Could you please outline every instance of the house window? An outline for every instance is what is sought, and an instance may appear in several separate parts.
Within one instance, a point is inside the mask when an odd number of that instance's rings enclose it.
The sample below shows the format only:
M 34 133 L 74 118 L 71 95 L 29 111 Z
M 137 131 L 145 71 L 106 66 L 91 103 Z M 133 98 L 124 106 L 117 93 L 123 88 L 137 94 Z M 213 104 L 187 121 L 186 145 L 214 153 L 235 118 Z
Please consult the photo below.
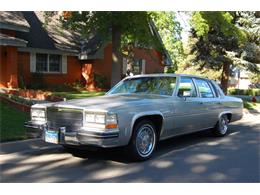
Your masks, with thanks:
M 49 55 L 49 71 L 52 72 L 61 72 L 61 55 Z
M 145 64 L 145 60 L 143 59 L 136 59 L 133 67 L 133 73 L 136 74 L 144 74 L 144 70 L 145 66 L 144 68 Z
M 36 56 L 36 72 L 48 72 L 52 73 L 53 72 L 57 72 L 57 73 L 61 72 L 61 55 L 53 54 L 45 54 L 37 53 Z
M 48 70 L 48 55 L 46 54 L 36 54 L 36 71 L 39 72 L 47 72 Z

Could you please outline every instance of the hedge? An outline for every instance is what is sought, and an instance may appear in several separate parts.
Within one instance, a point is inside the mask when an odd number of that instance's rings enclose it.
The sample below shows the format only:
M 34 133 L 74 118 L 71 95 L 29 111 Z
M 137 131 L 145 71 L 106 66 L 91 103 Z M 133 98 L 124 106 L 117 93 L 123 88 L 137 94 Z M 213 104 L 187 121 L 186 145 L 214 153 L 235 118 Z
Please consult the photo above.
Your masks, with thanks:
M 241 95 L 256 96 L 260 96 L 260 89 L 241 89 L 229 88 L 228 90 L 228 94 L 231 95 Z

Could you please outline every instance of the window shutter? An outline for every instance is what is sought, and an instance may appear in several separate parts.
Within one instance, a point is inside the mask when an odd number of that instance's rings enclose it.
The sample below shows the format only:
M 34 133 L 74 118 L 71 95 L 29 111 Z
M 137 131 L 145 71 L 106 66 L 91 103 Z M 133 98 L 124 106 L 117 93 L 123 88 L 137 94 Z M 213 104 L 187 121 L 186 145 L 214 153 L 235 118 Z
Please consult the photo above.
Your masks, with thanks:
M 66 55 L 62 55 L 62 72 L 63 74 L 67 74 L 67 56 Z
M 145 67 L 146 63 L 145 59 L 142 59 L 142 72 L 140 73 L 145 74 Z
M 30 72 L 34 73 L 35 71 L 36 73 L 36 54 L 33 52 L 31 52 L 30 55 Z

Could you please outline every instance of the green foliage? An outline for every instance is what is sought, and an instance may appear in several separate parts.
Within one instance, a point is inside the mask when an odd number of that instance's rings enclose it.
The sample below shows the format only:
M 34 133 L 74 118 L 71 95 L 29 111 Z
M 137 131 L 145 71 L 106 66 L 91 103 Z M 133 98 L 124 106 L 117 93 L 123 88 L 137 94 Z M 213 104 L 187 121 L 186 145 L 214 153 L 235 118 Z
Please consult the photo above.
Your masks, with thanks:
M 104 39 L 111 42 L 111 28 L 115 27 L 115 26 L 119 28 L 121 32 L 121 46 L 137 41 L 138 41 L 138 44 L 146 46 L 159 46 L 154 36 L 152 36 L 149 24 L 151 18 L 149 12 L 142 11 L 140 12 L 120 12 L 122 11 L 116 12 L 106 11 L 102 12 L 96 11 L 92 12 L 85 11 L 81 12 L 71 12 L 71 16 L 67 18 L 61 18 L 61 22 L 62 21 L 65 28 L 67 28 L 79 31 L 87 39 L 93 32 L 97 33 Z
M 182 55 L 184 54 L 182 41 L 181 40 L 181 33 L 182 29 L 180 24 L 177 20 L 174 12 L 151 12 L 151 17 L 155 24 L 162 39 L 162 41 L 171 58 L 173 62 L 173 67 L 171 67 L 168 71 L 175 72 L 177 68 L 177 64 L 178 64 L 182 61 L 184 56 Z
M 244 108 L 251 110 L 258 110 L 259 112 L 260 108 L 260 103 L 259 102 L 257 103 L 247 101 L 243 101 Z
M 29 120 L 29 114 L 22 112 L 11 107 L 5 104 L 4 102 L 0 101 L 0 126 L 1 132 L 0 140 L 1 142 L 6 141 L 11 141 L 15 140 L 26 139 L 27 137 L 25 128 L 23 127 L 24 123 L 25 122 Z
M 95 85 L 99 88 L 104 89 L 108 89 L 109 87 L 108 80 L 105 76 L 98 74 L 94 73 L 94 79 Z
M 30 80 L 30 84 L 28 85 L 28 89 L 42 89 L 46 88 L 46 83 L 45 85 L 43 73 L 31 73 L 30 76 L 31 77 Z
M 256 96 L 260 96 L 260 89 L 241 89 L 229 88 L 228 90 L 228 94 L 233 95 L 241 95 Z
M 251 83 L 255 84 L 260 83 L 260 74 L 256 73 L 251 73 L 249 74 L 249 78 L 251 82 Z
M 25 105 L 31 106 L 32 105 L 36 103 L 33 101 L 33 100 L 20 97 L 16 95 L 12 94 L 0 94 L 0 96 L 3 96 L 8 98 L 18 103 Z
M 153 47 L 160 51 L 163 49 L 162 45 L 158 39 L 155 32 L 151 32 L 151 22 L 153 21 L 155 25 L 158 30 L 166 49 L 168 50 L 171 58 L 175 66 L 181 58 L 183 52 L 182 45 L 180 38 L 181 28 L 179 22 L 177 22 L 174 12 L 149 12 L 145 11 L 135 12 L 128 11 L 130 12 L 113 12 L 109 11 L 103 12 L 90 12 L 84 11 L 82 12 L 71 12 L 71 16 L 66 18 L 60 17 L 64 27 L 70 29 L 79 31 L 83 36 L 83 38 L 87 38 L 94 32 L 99 34 L 104 40 L 111 41 L 111 32 L 115 26 L 120 30 L 121 35 L 120 39 L 121 41 L 121 45 L 119 49 L 124 50 L 126 45 L 136 43 L 141 47 Z
M 76 82 L 70 83 L 66 83 L 58 85 L 49 86 L 45 89 L 51 90 L 49 91 L 63 92 L 80 91 L 85 89 L 85 87 L 84 83 L 79 80 L 74 81 Z
M 226 36 L 233 36 L 237 37 L 239 42 L 242 43 L 246 41 L 247 39 L 246 33 L 235 26 L 234 21 L 233 23 L 234 18 L 231 13 L 227 12 L 210 12 L 204 11 L 202 12 L 194 12 L 191 21 L 191 25 L 194 29 L 198 37 L 206 37 L 210 31 L 214 31 L 214 30 L 218 31 L 222 33 Z

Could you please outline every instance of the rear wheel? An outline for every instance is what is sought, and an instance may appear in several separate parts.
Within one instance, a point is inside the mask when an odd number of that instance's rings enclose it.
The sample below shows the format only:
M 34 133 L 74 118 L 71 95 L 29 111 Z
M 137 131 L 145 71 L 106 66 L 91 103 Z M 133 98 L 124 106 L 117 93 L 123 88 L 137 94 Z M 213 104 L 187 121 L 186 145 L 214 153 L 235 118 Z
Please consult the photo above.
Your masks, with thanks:
M 227 117 L 226 115 L 222 115 L 219 119 L 219 120 L 216 125 L 214 129 L 213 130 L 214 135 L 217 136 L 221 137 L 226 135 L 228 131 L 228 122 L 229 122 Z
M 142 120 L 136 124 L 134 128 L 132 137 L 128 146 L 127 149 L 130 150 L 131 158 L 131 160 L 138 161 L 142 161 L 150 158 L 152 155 L 155 149 L 157 142 L 157 134 L 156 129 L 154 125 L 151 121 L 147 120 Z

